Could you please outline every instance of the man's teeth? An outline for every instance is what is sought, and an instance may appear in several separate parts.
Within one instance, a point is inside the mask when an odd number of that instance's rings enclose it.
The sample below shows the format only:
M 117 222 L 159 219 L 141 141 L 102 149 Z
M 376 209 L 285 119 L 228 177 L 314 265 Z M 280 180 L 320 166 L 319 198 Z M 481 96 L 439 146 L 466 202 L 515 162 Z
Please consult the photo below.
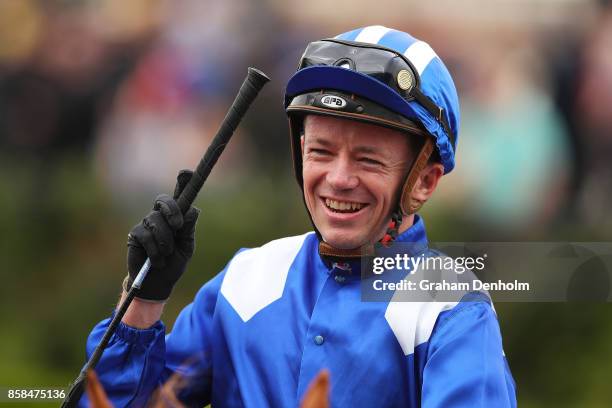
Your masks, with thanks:
M 338 211 L 347 211 L 354 212 L 360 210 L 364 205 L 360 203 L 350 202 L 338 201 L 329 199 L 325 199 L 325 203 L 328 208 Z

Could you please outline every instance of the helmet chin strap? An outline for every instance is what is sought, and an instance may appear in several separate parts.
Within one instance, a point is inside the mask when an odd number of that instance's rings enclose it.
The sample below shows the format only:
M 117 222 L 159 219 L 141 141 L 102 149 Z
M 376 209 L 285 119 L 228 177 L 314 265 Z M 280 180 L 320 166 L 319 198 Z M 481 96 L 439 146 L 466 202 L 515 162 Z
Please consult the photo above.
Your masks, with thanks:
M 429 136 L 426 140 L 406 177 L 399 201 L 397 207 L 393 212 L 385 234 L 379 243 L 386 246 L 390 245 L 397 238 L 404 215 L 410 215 L 416 213 L 426 201 L 413 197 L 413 190 L 420 174 L 425 167 L 433 151 L 433 141 Z M 367 244 L 359 248 L 349 249 L 343 249 L 334 247 L 323 240 L 319 232 L 319 252 L 321 256 L 325 256 L 337 258 L 357 258 L 374 254 L 374 244 Z
M 399 229 L 401 225 L 403 220 L 403 216 L 401 210 L 398 205 L 398 208 L 393 212 L 391 216 L 391 220 L 388 225 L 386 233 L 383 237 L 379 242 L 384 245 L 388 245 L 396 239 L 399 233 Z

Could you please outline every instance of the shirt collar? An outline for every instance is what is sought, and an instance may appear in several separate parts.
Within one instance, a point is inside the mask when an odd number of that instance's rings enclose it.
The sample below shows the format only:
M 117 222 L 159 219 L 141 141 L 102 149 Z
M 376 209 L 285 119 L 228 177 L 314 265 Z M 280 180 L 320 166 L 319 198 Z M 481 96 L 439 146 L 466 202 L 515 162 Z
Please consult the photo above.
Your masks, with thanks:
M 425 227 L 423 220 L 418 214 L 414 214 L 414 220 L 413 225 L 405 231 L 400 234 L 396 237 L 395 242 L 412 242 L 418 244 L 422 244 L 426 246 L 428 243 Z

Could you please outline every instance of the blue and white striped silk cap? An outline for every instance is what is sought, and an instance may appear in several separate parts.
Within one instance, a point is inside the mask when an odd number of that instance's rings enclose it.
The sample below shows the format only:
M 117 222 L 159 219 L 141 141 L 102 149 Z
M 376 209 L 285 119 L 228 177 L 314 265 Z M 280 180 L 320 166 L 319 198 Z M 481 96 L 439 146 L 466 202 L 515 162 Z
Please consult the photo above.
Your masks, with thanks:
M 458 95 L 449 71 L 430 45 L 404 32 L 377 25 L 360 28 L 338 35 L 335 39 L 379 45 L 404 55 L 412 64 L 420 77 L 420 90 L 436 104 L 443 109 L 452 135 L 447 135 L 443 127 L 434 116 L 415 100 L 407 100 L 392 88 L 371 76 L 349 69 L 332 66 L 312 66 L 297 71 L 290 79 L 286 87 L 285 100 L 286 106 L 293 97 L 316 89 L 334 89 L 352 93 L 371 100 L 410 119 L 420 122 L 435 139 L 437 148 L 446 174 L 451 171 L 455 164 L 455 150 L 459 131 L 460 115 Z

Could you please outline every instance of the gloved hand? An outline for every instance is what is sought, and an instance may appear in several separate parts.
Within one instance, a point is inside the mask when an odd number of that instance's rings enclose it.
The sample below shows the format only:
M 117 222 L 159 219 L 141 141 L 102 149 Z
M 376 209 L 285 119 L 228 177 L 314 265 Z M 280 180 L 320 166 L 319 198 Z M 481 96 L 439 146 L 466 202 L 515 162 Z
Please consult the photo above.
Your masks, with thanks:
M 173 197 L 163 194 L 156 197 L 153 210 L 138 224 L 131 230 L 128 236 L 128 246 L 127 261 L 129 274 L 124 281 L 124 288 L 127 292 L 148 256 L 151 260 L 151 267 L 141 287 L 135 295 L 139 298 L 154 301 L 164 301 L 169 297 L 173 287 L 185 270 L 188 262 L 194 253 L 195 245 L 195 227 L 200 210 L 191 206 L 185 215 L 181 214 L 176 200 L 194 173 L 188 170 L 183 170 L 179 173 Z

